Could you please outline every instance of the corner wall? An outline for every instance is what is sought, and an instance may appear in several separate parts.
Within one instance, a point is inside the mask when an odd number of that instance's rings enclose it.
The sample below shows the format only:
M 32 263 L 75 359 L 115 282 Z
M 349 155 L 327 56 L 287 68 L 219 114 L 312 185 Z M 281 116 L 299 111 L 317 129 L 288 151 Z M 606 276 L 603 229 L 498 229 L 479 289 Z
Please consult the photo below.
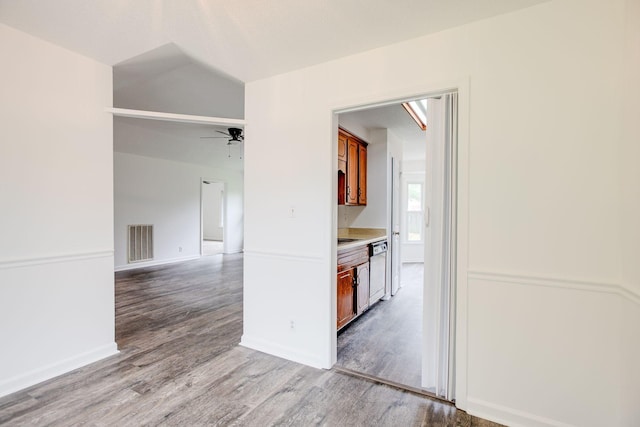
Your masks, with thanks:
M 623 281 L 621 259 L 633 256 L 635 243 L 621 244 L 620 217 L 636 211 L 622 202 L 623 195 L 638 185 L 619 179 L 621 113 L 624 90 L 619 83 L 625 64 L 625 0 L 555 0 L 527 9 L 251 83 L 246 85 L 246 222 L 244 345 L 316 366 L 329 367 L 335 362 L 331 337 L 335 335 L 334 186 L 335 154 L 331 111 L 467 85 L 461 101 L 462 158 L 468 159 L 462 217 L 469 219 L 462 226 L 469 259 L 458 267 L 459 315 L 457 405 L 471 413 L 510 425 L 621 425 L 635 409 L 620 402 L 630 388 L 614 361 L 628 360 L 634 349 L 621 344 L 621 318 L 617 316 L 620 300 L 639 296 L 635 282 Z M 297 215 L 290 219 L 287 207 L 295 205 Z M 638 325 L 631 325 L 629 335 L 638 335 Z M 629 221 L 625 223 L 634 233 L 639 226 Z M 277 152 L 277 161 L 265 162 Z
M 0 83 L 0 179 L 2 183 L 0 243 L 0 396 L 13 392 L 116 353 L 114 333 L 112 138 L 112 117 L 103 110 L 112 105 L 112 68 L 0 24 L 0 50 L 3 56 Z
M 640 291 L 640 224 L 638 220 L 640 216 L 640 170 L 637 163 L 640 158 L 640 81 L 640 9 L 640 0 L 627 0 L 625 12 L 624 72 L 622 80 L 622 89 L 625 95 L 622 114 L 623 119 L 622 146 L 620 153 L 621 168 L 620 173 L 621 200 L 623 205 L 621 222 L 623 253 L 623 282 L 626 288 L 633 290 L 637 296 Z M 640 342 L 638 328 L 640 324 L 640 298 L 636 298 L 635 303 L 629 300 L 623 300 L 620 312 L 623 313 L 623 332 L 621 345 L 625 348 L 624 357 L 619 366 L 620 374 L 623 379 L 622 403 L 623 407 L 623 424 L 630 426 L 640 425 L 640 367 Z

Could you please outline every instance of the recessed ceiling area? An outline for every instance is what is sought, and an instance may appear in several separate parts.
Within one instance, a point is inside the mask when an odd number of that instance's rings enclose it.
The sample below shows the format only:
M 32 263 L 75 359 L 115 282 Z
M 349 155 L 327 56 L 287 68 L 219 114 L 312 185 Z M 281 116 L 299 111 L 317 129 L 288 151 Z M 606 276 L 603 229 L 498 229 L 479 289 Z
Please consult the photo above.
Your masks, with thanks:
M 170 43 L 175 44 L 191 58 L 242 82 L 248 82 L 455 27 L 474 21 L 532 6 L 548 0 L 350 0 L 303 1 L 297 0 L 183 0 L 179 1 L 67 0 L 44 1 L 40 0 L 0 0 L 0 22 L 29 33 L 109 65 L 117 64 Z

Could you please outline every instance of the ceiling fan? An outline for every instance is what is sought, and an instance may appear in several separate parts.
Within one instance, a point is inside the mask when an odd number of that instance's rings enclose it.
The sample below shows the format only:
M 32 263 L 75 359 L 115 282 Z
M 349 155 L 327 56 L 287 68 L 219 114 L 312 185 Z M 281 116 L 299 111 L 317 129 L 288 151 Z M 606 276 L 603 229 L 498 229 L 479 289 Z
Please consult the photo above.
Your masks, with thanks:
M 225 132 L 218 130 L 215 131 L 226 136 L 201 136 L 200 138 L 204 139 L 209 138 L 224 138 L 228 139 L 227 145 L 237 144 L 238 143 L 243 142 L 244 138 L 243 134 L 243 130 L 239 128 L 228 128 L 228 132 Z
M 203 139 L 212 138 L 210 139 L 225 138 L 228 140 L 227 145 L 229 150 L 228 157 L 231 158 L 231 146 L 238 144 L 244 141 L 243 129 L 238 128 L 228 128 L 228 132 L 225 132 L 218 130 L 215 131 L 226 136 L 202 136 L 199 138 Z M 239 157 L 242 159 L 242 149 Z

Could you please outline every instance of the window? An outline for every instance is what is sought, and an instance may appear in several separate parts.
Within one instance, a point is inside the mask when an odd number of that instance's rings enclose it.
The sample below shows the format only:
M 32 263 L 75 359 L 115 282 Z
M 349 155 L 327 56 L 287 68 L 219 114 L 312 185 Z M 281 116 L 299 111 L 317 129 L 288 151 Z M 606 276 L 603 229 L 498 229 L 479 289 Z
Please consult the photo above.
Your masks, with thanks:
M 411 116 L 419 127 L 424 131 L 426 130 L 427 124 L 426 116 L 427 112 L 427 99 L 422 99 L 424 100 L 412 101 L 402 103 L 402 105 L 410 116 Z
M 407 242 L 421 242 L 423 239 L 423 184 L 421 183 L 411 182 L 407 184 L 407 215 L 406 238 Z

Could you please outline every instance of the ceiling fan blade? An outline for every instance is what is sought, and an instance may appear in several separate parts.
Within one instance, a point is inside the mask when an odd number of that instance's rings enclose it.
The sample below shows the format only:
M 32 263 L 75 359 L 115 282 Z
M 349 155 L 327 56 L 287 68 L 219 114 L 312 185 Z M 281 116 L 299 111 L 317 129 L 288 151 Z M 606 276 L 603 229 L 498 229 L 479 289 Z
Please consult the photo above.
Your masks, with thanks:
M 200 136 L 201 139 L 215 139 L 222 138 L 227 139 L 230 137 L 218 136 Z
M 231 137 L 231 135 L 229 133 L 217 130 L 216 131 L 216 132 L 220 133 L 227 136 L 227 137 Z

